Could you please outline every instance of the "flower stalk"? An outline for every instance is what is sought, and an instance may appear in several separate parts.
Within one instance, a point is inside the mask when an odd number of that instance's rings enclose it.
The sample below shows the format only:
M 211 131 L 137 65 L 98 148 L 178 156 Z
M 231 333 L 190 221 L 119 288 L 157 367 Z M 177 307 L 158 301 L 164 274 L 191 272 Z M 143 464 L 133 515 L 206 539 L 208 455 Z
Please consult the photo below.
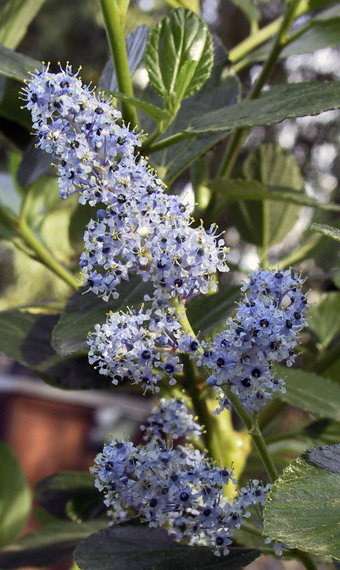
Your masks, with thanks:
M 133 91 L 126 48 L 125 37 L 125 18 L 126 6 L 121 9 L 115 0 L 100 0 L 100 4 L 104 20 L 107 35 L 112 55 L 118 83 L 119 91 L 129 96 L 133 96 Z M 135 107 L 127 102 L 121 102 L 122 114 L 126 123 L 131 125 L 131 128 L 138 126 L 138 119 Z

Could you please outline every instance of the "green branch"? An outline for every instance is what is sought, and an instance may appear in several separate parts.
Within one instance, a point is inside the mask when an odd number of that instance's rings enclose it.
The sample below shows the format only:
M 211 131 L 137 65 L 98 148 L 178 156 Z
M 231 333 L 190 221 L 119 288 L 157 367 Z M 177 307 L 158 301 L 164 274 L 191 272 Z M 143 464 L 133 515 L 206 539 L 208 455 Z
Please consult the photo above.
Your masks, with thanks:
M 99 0 L 104 20 L 107 35 L 114 63 L 119 91 L 126 95 L 133 96 L 133 91 L 126 48 L 124 26 L 125 28 L 125 15 L 124 10 L 120 9 L 115 0 Z M 131 125 L 132 128 L 138 125 L 138 120 L 136 111 L 134 106 L 125 102 L 121 102 L 122 114 L 126 123 Z
M 38 260 L 74 289 L 74 290 L 78 290 L 80 285 L 73 275 L 57 261 L 51 253 L 34 234 L 30 228 L 24 220 L 20 220 L 16 226 L 17 232 L 24 240 L 34 251 Z
M 256 420 L 249 414 L 236 396 L 232 393 L 230 388 L 225 388 L 225 392 L 233 407 L 246 427 L 261 458 L 270 478 L 273 482 L 278 476 L 277 471 L 271 458 Z M 187 317 L 186 310 L 184 304 L 179 302 L 177 298 L 174 298 L 170 304 L 176 309 L 176 315 L 178 320 L 181 325 L 184 332 L 194 337 L 196 336 Z
M 216 460 L 221 459 L 221 441 L 218 440 L 218 436 L 214 419 L 209 410 L 207 404 L 206 399 L 202 397 L 199 387 L 200 379 L 197 369 L 193 361 L 188 358 L 187 355 L 183 355 L 182 359 L 184 370 L 184 374 L 185 380 L 183 385 L 191 399 L 195 412 L 199 419 L 200 424 L 205 428 L 202 435 L 202 438 L 210 456 Z
M 232 392 L 230 386 L 223 389 L 234 409 L 246 427 L 259 454 L 270 479 L 273 483 L 278 478 L 278 474 L 263 437 L 257 419 L 257 415 L 250 415 L 246 410 L 235 394 Z M 182 327 L 183 331 L 191 336 L 196 337 L 186 313 L 185 305 L 176 297 L 170 301 L 171 306 L 175 308 L 177 318 Z M 317 567 L 309 553 L 306 553 L 299 550 L 294 550 L 294 556 L 302 562 L 307 570 L 317 570 Z M 201 354 L 204 349 L 200 349 Z
M 24 219 L 19 219 L 4 208 L 0 207 L 0 219 L 2 218 L 8 226 L 14 230 L 18 237 L 22 238 L 24 242 L 30 249 L 34 251 L 36 259 L 43 264 L 74 289 L 77 291 L 80 285 L 73 275 L 57 261 L 49 251 L 34 234 Z M 14 238 L 12 242 L 14 246 L 28 254 L 23 245 Z
M 274 68 L 281 51 L 289 40 L 288 35 L 288 31 L 293 21 L 301 12 L 301 6 L 302 0 L 296 0 L 287 5 L 286 11 L 281 23 L 276 37 L 271 50 L 259 76 L 252 89 L 247 100 L 252 100 L 257 98 Z M 241 147 L 248 132 L 248 128 L 239 128 L 234 133 L 231 138 L 225 154 L 218 170 L 217 177 L 225 177 L 226 179 L 230 175 Z M 306 3 L 304 1 L 302 5 Z
M 142 145 L 141 152 L 146 150 L 150 154 L 162 150 L 180 142 L 190 137 L 196 136 L 192 133 L 184 132 L 180 132 L 162 140 L 157 143 L 149 145 Z
M 235 394 L 232 392 L 230 387 L 228 388 L 224 388 L 224 391 L 236 412 L 246 427 L 260 456 L 266 470 L 272 482 L 273 482 L 279 477 L 275 466 L 269 453 L 260 429 L 258 425 L 256 416 L 251 416 L 246 410 Z
M 258 30 L 229 51 L 229 60 L 234 64 L 243 59 L 247 54 L 267 41 L 279 31 L 283 21 L 283 17 L 282 16 L 269 24 Z M 305 13 L 309 10 L 309 3 L 305 0 L 299 4 L 295 14 L 295 18 Z

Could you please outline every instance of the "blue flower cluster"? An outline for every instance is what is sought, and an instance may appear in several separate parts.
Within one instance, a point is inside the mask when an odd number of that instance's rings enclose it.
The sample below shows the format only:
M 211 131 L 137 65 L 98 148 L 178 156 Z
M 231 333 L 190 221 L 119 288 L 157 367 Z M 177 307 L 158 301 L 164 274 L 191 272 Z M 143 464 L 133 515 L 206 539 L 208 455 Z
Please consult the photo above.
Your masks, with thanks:
M 111 377 L 114 385 L 124 381 L 140 385 L 144 391 L 159 392 L 158 383 L 164 376 L 168 377 L 170 386 L 176 383 L 175 375 L 181 372 L 183 367 L 177 354 L 179 343 L 183 342 L 180 325 L 175 318 L 173 308 L 152 310 L 142 307 L 138 312 L 134 311 L 109 313 L 104 324 L 95 326 L 95 330 L 88 337 L 89 350 L 88 354 L 90 364 L 95 364 L 100 373 Z
M 81 203 L 101 206 L 96 215 L 96 219 L 90 221 L 84 237 L 85 251 L 81 257 L 80 263 L 88 288 L 105 299 L 118 296 L 117 287 L 122 280 L 127 280 L 131 271 L 140 274 L 144 280 L 152 280 L 154 287 L 153 299 L 157 303 L 166 303 L 175 296 L 185 299 L 216 289 L 215 270 L 227 271 L 226 256 L 228 251 L 222 238 L 216 234 L 215 225 L 207 232 L 203 227 L 193 228 L 188 206 L 176 196 L 166 194 L 164 186 L 153 170 L 149 166 L 147 160 L 136 153 L 140 143 L 140 135 L 124 126 L 119 112 L 113 106 L 113 101 L 83 85 L 77 73 L 73 75 L 70 65 L 55 75 L 46 69 L 34 75 L 24 90 L 25 105 L 32 112 L 33 126 L 39 138 L 38 146 L 58 159 L 60 193 L 62 198 L 79 191 Z
M 228 250 L 215 224 L 207 230 L 201 225 L 194 228 L 188 205 L 177 196 L 166 194 L 164 185 L 146 159 L 138 154 L 142 136 L 125 126 L 111 99 L 82 84 L 79 75 L 68 66 L 53 75 L 47 67 L 33 75 L 23 92 L 27 107 L 31 112 L 39 147 L 56 158 L 61 198 L 78 192 L 80 202 L 97 208 L 84 233 L 85 250 L 79 260 L 86 287 L 105 300 L 119 297 L 117 287 L 134 273 L 153 284 L 149 307 L 108 314 L 105 324 L 97 324 L 88 337 L 89 361 L 115 384 L 127 382 L 141 386 L 144 392 L 159 393 L 159 381 L 165 377 L 172 386 L 183 369 L 179 354 L 183 353 L 209 369 L 208 385 L 216 387 L 221 411 L 231 405 L 223 389 L 228 385 L 249 412 L 258 412 L 276 390 L 284 390 L 283 379 L 276 380 L 272 369 L 275 362 L 293 363 L 297 335 L 303 327 L 307 301 L 301 291 L 303 280 L 290 272 L 256 270 L 251 275 L 250 282 L 242 288 L 245 295 L 234 316 L 227 321 L 227 328 L 209 344 L 183 331 L 175 306 L 182 306 L 187 299 L 216 290 L 216 270 L 227 271 L 226 257 Z M 225 486 L 234 482 L 232 470 L 217 465 L 189 445 L 173 447 L 173 441 L 200 437 L 203 430 L 181 399 L 161 400 L 160 406 L 153 409 L 143 428 L 145 445 L 137 447 L 127 440 L 112 442 L 97 456 L 93 470 L 97 488 L 105 493 L 105 503 L 115 520 L 122 521 L 135 513 L 152 526 L 166 527 L 172 537 L 181 541 L 212 545 L 216 555 L 227 554 L 233 531 L 241 526 L 244 517 L 249 518 L 262 529 L 262 508 L 270 486 L 263 486 L 256 480 L 240 490 L 232 503 L 225 498 Z
M 274 378 L 273 363 L 285 361 L 291 367 L 295 354 L 294 349 L 297 343 L 297 336 L 304 326 L 307 301 L 301 290 L 304 280 L 297 275 L 292 275 L 290 269 L 283 272 L 258 269 L 251 274 L 249 283 L 243 286 L 244 297 L 234 317 L 228 319 L 226 330 L 217 336 L 209 346 L 205 345 L 203 354 L 198 358 L 198 363 L 212 369 L 212 373 L 208 380 L 208 384 L 216 387 L 220 404 L 218 412 L 230 407 L 230 403 L 223 391 L 223 386 L 230 386 L 232 392 L 236 394 L 248 412 L 258 412 L 277 389 L 284 392 L 284 380 Z
M 202 435 L 203 429 L 201 425 L 197 423 L 196 419 L 189 411 L 183 399 L 169 399 L 161 398 L 158 406 L 153 408 L 147 420 L 146 425 L 139 426 L 144 433 L 144 441 L 161 441 L 166 437 L 174 441 L 184 438 L 188 440 L 192 438 L 198 439 Z
M 114 441 L 105 446 L 103 450 L 96 458 L 92 473 L 96 476 L 95 485 L 104 495 L 109 514 L 118 522 L 137 514 L 152 527 L 160 526 L 166 528 L 173 539 L 191 544 L 205 544 L 213 547 L 215 555 L 228 554 L 234 529 L 240 528 L 243 518 L 252 518 L 257 526 L 262 525 L 262 506 L 266 498 L 270 485 L 263 486 L 255 479 L 248 488 L 242 488 L 232 503 L 225 498 L 225 488 L 230 481 L 234 481 L 232 471 L 215 465 L 200 452 L 189 445 L 169 448 L 154 440 L 143 446 L 135 446 L 128 440 Z M 255 508 L 256 518 L 252 515 Z
M 197 355 L 197 340 L 185 338 L 171 318 L 169 305 L 173 296 L 183 300 L 216 289 L 215 270 L 226 271 L 227 248 L 213 225 L 208 232 L 202 227 L 193 227 L 188 206 L 176 196 L 167 195 L 161 181 L 147 163 L 136 151 L 140 145 L 140 135 L 123 125 L 120 112 L 113 107 L 113 101 L 83 85 L 78 75 L 68 66 L 55 75 L 46 69 L 34 74 L 24 90 L 26 106 L 32 113 L 33 126 L 39 137 L 38 146 L 57 158 L 60 189 L 62 198 L 79 191 L 80 202 L 97 206 L 96 219 L 90 220 L 84 235 L 85 250 L 80 260 L 86 286 L 106 300 L 111 296 L 118 297 L 117 286 L 133 272 L 141 275 L 144 281 L 152 280 L 154 288 L 152 297 L 153 311 L 113 315 L 109 315 L 105 324 L 97 326 L 89 338 L 89 358 L 103 374 L 113 377 L 114 383 L 127 378 L 147 390 L 157 391 L 160 378 L 166 373 L 173 384 L 182 367 L 176 352 L 180 351 Z M 275 390 L 284 390 L 283 381 L 275 379 L 272 368 L 274 362 L 286 361 L 288 365 L 292 365 L 297 334 L 303 327 L 306 301 L 301 292 L 302 279 L 287 272 L 258 270 L 252 276 L 244 298 L 234 318 L 228 320 L 228 329 L 216 338 L 210 346 L 206 346 L 198 361 L 213 370 L 207 382 L 217 387 L 221 410 L 230 405 L 222 386 L 229 386 L 240 399 L 248 411 L 259 411 Z M 156 314 L 160 307 L 165 308 L 162 315 Z
M 73 75 L 71 66 L 67 65 L 65 71 L 56 74 L 48 72 L 48 65 L 41 73 L 35 72 L 23 92 L 27 109 L 31 111 L 33 126 L 39 136 L 38 147 L 51 154 L 60 161 L 57 164 L 61 197 L 65 198 L 75 192 L 81 192 L 81 203 L 88 201 L 93 205 L 99 202 L 111 203 L 112 191 L 120 170 L 124 170 L 124 164 L 120 165 L 120 156 L 133 157 L 134 148 L 141 144 L 138 135 L 120 124 L 121 115 L 104 96 L 96 97 L 90 87 L 83 85 L 77 73 Z

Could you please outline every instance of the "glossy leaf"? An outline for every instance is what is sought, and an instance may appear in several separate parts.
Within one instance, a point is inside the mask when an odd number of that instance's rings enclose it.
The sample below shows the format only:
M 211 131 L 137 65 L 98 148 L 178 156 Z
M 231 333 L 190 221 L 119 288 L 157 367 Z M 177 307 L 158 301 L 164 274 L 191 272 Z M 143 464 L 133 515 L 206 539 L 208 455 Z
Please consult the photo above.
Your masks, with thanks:
M 306 452 L 306 459 L 311 463 L 328 471 L 335 473 L 340 473 L 340 443 L 332 446 L 321 446 L 310 450 Z
M 213 132 L 232 130 L 242 127 L 263 126 L 276 124 L 287 118 L 292 118 L 311 115 L 317 115 L 325 111 L 340 108 L 339 92 L 340 82 L 302 82 L 277 86 L 270 89 L 256 100 L 244 101 L 203 115 L 192 121 L 186 132 L 190 134 Z
M 68 202 L 62 201 L 60 199 L 58 191 L 58 183 L 55 177 L 44 175 L 35 180 L 29 187 L 26 187 L 26 194 L 24 198 L 24 206 L 22 209 L 22 215 L 31 227 L 40 229 L 43 223 L 49 225 L 49 221 L 46 216 L 53 211 L 71 208 L 73 200 Z
M 213 50 L 212 39 L 207 26 L 195 13 L 182 8 L 175 9 L 155 27 L 150 36 L 145 53 L 145 62 L 151 84 L 164 99 L 166 108 L 176 111 L 181 100 L 188 97 L 201 88 L 210 75 L 213 62 Z
M 316 231 L 320 233 L 337 241 L 340 241 L 340 230 L 337 228 L 324 224 L 319 224 L 313 223 L 311 226 L 310 230 Z
M 261 12 L 259 9 L 252 0 L 232 0 L 232 3 L 236 6 L 247 16 L 249 20 L 253 20 L 257 21 L 260 20 L 261 16 Z
M 324 348 L 328 346 L 340 330 L 340 293 L 336 292 L 331 292 L 323 295 L 319 302 L 312 304 L 308 312 L 308 323 L 310 328 L 314 332 Z
M 284 471 L 282 475 L 274 484 L 267 499 L 264 512 L 264 534 L 293 547 L 318 555 L 340 559 L 340 504 L 338 498 L 339 494 L 340 474 L 322 468 L 311 463 L 308 455 L 304 454 L 289 465 Z M 340 453 L 339 446 L 332 446 L 334 459 L 339 460 Z
M 273 244 L 282 241 L 295 224 L 299 216 L 300 208 L 290 204 L 288 199 L 297 204 L 300 197 L 304 204 L 307 197 L 303 193 L 304 184 L 300 170 L 293 156 L 275 144 L 262 144 L 244 161 L 242 172 L 245 179 L 244 183 L 235 181 L 236 189 L 228 189 L 228 184 L 224 183 L 226 201 L 229 201 L 232 191 L 234 199 L 242 200 L 242 191 L 247 198 L 254 196 L 254 200 L 238 202 L 230 209 L 235 225 L 243 238 L 259 246 L 267 248 Z M 281 203 L 268 201 L 268 199 L 273 193 Z M 257 189 L 262 197 L 262 201 L 255 201 Z M 255 182 L 260 182 L 259 188 Z
M 322 373 L 324 377 L 328 378 L 328 379 L 337 384 L 340 385 L 340 356 L 339 352 L 336 348 L 336 344 L 334 348 L 329 349 L 329 352 L 336 351 L 337 355 L 333 353 L 333 357 L 329 363 L 323 367 Z M 317 366 L 317 361 L 316 364 Z M 340 442 L 340 437 L 339 440 Z
M 44 478 L 35 486 L 35 497 L 44 509 L 55 516 L 60 518 L 67 519 L 71 505 L 73 509 L 73 513 L 77 518 L 76 522 L 83 521 L 98 515 L 105 511 L 102 496 L 94 486 L 94 479 L 90 474 L 81 472 L 70 471 L 68 472 L 59 472 L 55 474 Z
M 326 419 L 321 419 L 313 422 L 304 428 L 302 435 L 320 444 L 334 444 L 340 442 L 340 422 L 332 420 Z
M 36 69 L 42 70 L 42 65 L 40 62 L 16 52 L 4 46 L 0 45 L 0 74 L 4 75 L 11 78 L 21 81 L 23 81 L 29 78 L 29 72 L 32 72 Z
M 146 25 L 141 25 L 134 29 L 126 38 L 126 45 L 130 75 L 133 75 L 142 59 L 144 54 L 148 36 L 148 29 Z M 118 85 L 112 59 L 110 59 L 106 65 L 99 81 L 99 88 L 108 91 L 118 91 Z
M 74 553 L 74 558 L 79 567 L 83 570 L 120 570 L 125 567 L 131 570 L 186 570 L 193 568 L 197 570 L 205 570 L 219 568 L 226 570 L 238 570 L 253 561 L 259 554 L 259 550 L 233 548 L 227 557 L 216 557 L 208 547 L 193 547 L 181 545 L 171 540 L 165 530 L 151 528 L 143 526 L 137 527 L 125 526 L 100 531 L 95 535 L 90 536 L 79 544 Z
M 21 187 L 25 188 L 33 183 L 43 175 L 53 172 L 51 164 L 51 156 L 45 152 L 37 148 L 36 147 L 34 142 L 32 142 L 24 153 L 17 172 L 17 180 Z
M 196 138 L 189 138 L 182 143 L 171 148 L 167 151 L 165 161 L 167 165 L 166 183 L 171 183 L 179 174 L 200 156 L 204 154 L 226 136 L 223 132 L 205 134 Z M 191 117 L 199 115 L 211 107 L 211 100 L 214 99 L 214 105 L 219 108 L 225 105 L 229 101 L 230 105 L 234 104 L 237 100 L 239 93 L 240 86 L 238 80 L 233 76 L 229 76 L 222 84 L 200 92 L 198 98 L 193 97 L 184 102 L 178 116 L 178 122 L 173 126 L 180 131 L 181 125 L 179 121 L 185 121 L 187 125 Z
M 186 8 L 193 11 L 194 12 L 199 13 L 200 9 L 199 2 L 199 0 L 166 0 L 167 3 L 173 8 L 177 8 L 181 7 Z
M 309 29 L 305 31 L 302 35 L 291 42 L 282 50 L 279 57 L 282 59 L 290 56 L 311 53 L 323 48 L 335 46 L 340 42 L 340 10 L 337 4 L 315 15 L 309 23 Z M 248 62 L 262 61 L 266 59 L 272 47 L 272 40 L 252 52 L 247 58 Z
M 120 100 L 125 102 L 130 103 L 151 117 L 158 121 L 169 119 L 171 116 L 170 112 L 157 106 L 137 98 L 128 96 L 122 93 L 115 91 L 110 91 L 110 94 Z
M 19 44 L 26 33 L 28 27 L 46 0 L 7 0 L 1 8 L 0 39 L 0 43 L 8 48 L 15 49 Z
M 200 296 L 189 303 L 187 308 L 189 319 L 195 331 L 199 332 L 204 336 L 221 326 L 224 327 L 227 318 L 232 310 L 236 307 L 235 303 L 239 300 L 241 295 L 239 286 L 228 286 L 230 287 L 223 288 L 218 292 L 210 295 Z
M 228 65 L 228 54 L 218 37 L 213 36 L 214 54 L 214 61 L 211 75 L 200 91 L 183 102 L 174 122 L 164 136 L 186 129 L 190 121 L 211 109 L 211 101 L 214 101 L 215 108 L 220 108 L 228 104 L 232 105 L 237 102 L 240 92 L 240 83 L 237 77 L 232 74 L 225 76 Z M 225 137 L 225 133 L 214 133 L 196 137 L 191 137 L 180 143 L 152 156 L 156 164 L 166 165 L 165 183 L 169 184 L 186 168 L 198 158 Z M 148 96 L 150 96 L 150 90 L 147 90 Z M 144 130 L 148 130 L 147 124 Z
M 83 539 L 89 535 L 107 526 L 107 520 L 96 520 L 80 524 L 69 522 L 51 523 L 40 529 L 25 536 L 10 546 L 0 551 L 0 566 L 2 570 L 6 570 L 30 566 L 36 567 L 49 566 L 62 559 L 70 557 L 76 545 Z
M 20 92 L 17 85 L 10 82 L 3 76 L 1 81 L 5 87 L 0 95 L 0 117 L 8 121 L 8 130 L 12 126 L 11 138 L 13 144 L 21 149 L 25 146 L 26 142 L 29 138 L 29 133 L 31 129 L 31 117 L 29 111 L 25 108 L 22 107 L 23 102 L 20 96 Z M 2 121 L 2 132 L 4 129 L 5 125 Z
M 85 228 L 90 220 L 95 217 L 96 209 L 88 204 L 82 204 L 78 203 L 71 214 L 68 232 L 70 242 L 75 251 L 80 255 L 84 248 L 84 243 L 83 239 Z
M 301 369 L 297 369 L 277 366 L 277 377 L 282 376 L 285 381 L 286 393 L 276 392 L 276 397 L 290 405 L 320 417 L 340 420 L 340 409 L 339 405 L 340 397 L 340 386 L 325 378 L 311 372 L 307 372 Z
M 0 443 L 0 462 L 1 466 L 0 475 L 0 548 L 14 541 L 25 526 L 31 507 L 32 502 L 30 489 L 17 459 L 8 446 L 4 443 Z
M 239 178 L 226 180 L 224 179 L 217 179 L 207 182 L 207 186 L 213 190 L 219 192 L 224 198 L 225 204 L 241 200 L 252 201 L 263 201 L 284 202 L 288 204 L 293 204 L 301 206 L 306 206 L 326 211 L 332 211 L 336 212 L 340 211 L 340 205 L 333 203 L 322 203 L 315 199 L 303 193 L 291 188 L 276 186 L 267 186 L 255 180 L 247 180 Z
M 94 328 L 95 324 L 105 322 L 107 313 L 111 311 L 115 312 L 124 309 L 128 306 L 138 306 L 143 302 L 145 293 L 150 292 L 150 285 L 142 282 L 140 278 L 134 276 L 128 281 L 121 284 L 117 289 L 120 293 L 120 297 L 106 302 L 99 298 L 94 294 L 90 292 L 85 294 L 83 288 L 73 295 L 67 304 L 64 313 L 62 314 L 53 334 L 53 345 L 60 355 L 65 356 L 87 348 L 86 340 L 89 332 Z
M 21 196 L 10 174 L 6 173 L 0 173 L 0 202 L 1 206 L 5 208 L 13 215 L 18 216 L 20 212 L 21 202 L 22 197 Z
M 0 351 L 33 371 L 40 377 L 53 386 L 74 389 L 111 389 L 110 383 L 104 382 L 102 377 L 88 364 L 87 357 L 62 358 L 54 350 L 51 345 L 52 332 L 59 318 L 59 314 L 48 314 L 48 309 L 40 307 L 33 307 L 24 309 L 11 309 L 0 313 Z

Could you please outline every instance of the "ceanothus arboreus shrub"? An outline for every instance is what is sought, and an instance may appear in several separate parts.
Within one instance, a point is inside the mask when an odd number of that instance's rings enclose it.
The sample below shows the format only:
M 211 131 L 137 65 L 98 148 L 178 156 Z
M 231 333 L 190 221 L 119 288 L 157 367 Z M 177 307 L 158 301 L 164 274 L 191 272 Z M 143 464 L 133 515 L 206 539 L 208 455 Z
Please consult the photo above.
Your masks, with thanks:
M 302 291 L 303 279 L 290 271 L 256 269 L 242 288 L 243 296 L 234 314 L 225 324 L 225 329 L 209 342 L 198 335 L 186 324 L 185 303 L 191 298 L 217 290 L 216 271 L 227 271 L 227 247 L 215 224 L 206 230 L 203 225 L 194 225 L 189 205 L 177 196 L 167 194 L 163 183 L 138 150 L 141 144 L 141 135 L 125 126 L 111 99 L 82 84 L 78 74 L 68 65 L 57 73 L 51 73 L 47 67 L 33 74 L 24 91 L 27 109 L 31 111 L 34 130 L 38 138 L 38 147 L 51 154 L 56 163 L 61 199 L 78 192 L 80 203 L 92 205 L 94 213 L 84 233 L 85 248 L 80 260 L 85 286 L 105 300 L 118 297 L 118 285 L 135 273 L 145 281 L 151 281 L 153 289 L 140 309 L 109 313 L 105 323 L 98 323 L 88 337 L 89 360 L 107 380 L 117 385 L 123 381 L 140 386 L 144 392 L 159 392 L 164 383 L 174 387 L 183 371 L 182 355 L 207 372 L 206 387 L 215 386 L 219 407 L 216 412 L 231 408 L 235 396 L 248 413 L 258 413 L 277 390 L 284 391 L 284 380 L 275 376 L 274 363 L 285 361 L 288 366 L 293 364 L 298 336 L 304 325 L 307 301 Z M 250 518 L 262 530 L 262 509 L 270 487 L 255 480 L 239 490 L 232 500 L 226 497 L 226 486 L 236 483 L 232 467 L 219 464 L 186 440 L 199 439 L 203 430 L 182 399 L 163 398 L 143 427 L 145 444 L 137 446 L 127 439 L 109 443 L 97 457 L 93 469 L 96 487 L 103 492 L 105 505 L 114 521 L 123 521 L 136 514 L 151 526 L 164 526 L 175 540 L 210 545 L 216 555 L 228 554 L 233 532 Z M 281 553 L 281 543 L 275 543 L 275 553 Z

